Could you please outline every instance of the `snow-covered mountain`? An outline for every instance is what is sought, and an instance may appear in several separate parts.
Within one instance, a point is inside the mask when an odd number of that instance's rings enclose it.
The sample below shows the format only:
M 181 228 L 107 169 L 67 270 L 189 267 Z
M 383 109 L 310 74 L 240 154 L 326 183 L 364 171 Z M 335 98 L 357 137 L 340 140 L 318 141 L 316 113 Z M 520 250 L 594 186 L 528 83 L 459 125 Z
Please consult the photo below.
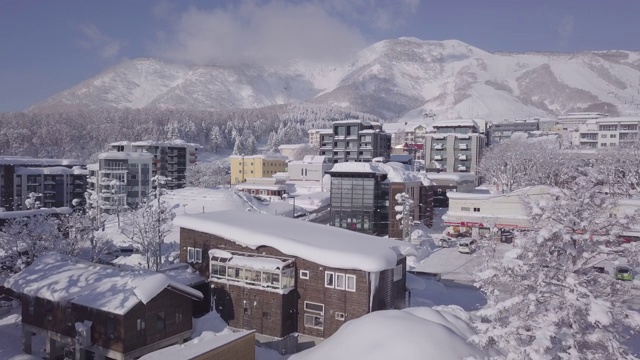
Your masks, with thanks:
M 476 117 L 495 119 L 529 116 L 551 116 L 570 111 L 602 111 L 614 115 L 640 113 L 640 52 L 624 51 L 599 51 L 570 54 L 552 53 L 490 53 L 456 40 L 438 41 L 425 41 L 413 38 L 401 38 L 377 43 L 359 52 L 355 60 L 342 64 L 314 64 L 294 60 L 288 66 L 270 67 L 248 65 L 226 66 L 184 66 L 147 58 L 126 61 L 95 76 L 32 107 L 31 111 L 47 111 L 79 106 L 99 108 L 140 108 L 144 107 L 183 108 L 206 110 L 236 108 L 252 108 L 303 101 L 351 108 L 386 118 L 417 118 L 427 111 L 433 111 L 439 118 Z

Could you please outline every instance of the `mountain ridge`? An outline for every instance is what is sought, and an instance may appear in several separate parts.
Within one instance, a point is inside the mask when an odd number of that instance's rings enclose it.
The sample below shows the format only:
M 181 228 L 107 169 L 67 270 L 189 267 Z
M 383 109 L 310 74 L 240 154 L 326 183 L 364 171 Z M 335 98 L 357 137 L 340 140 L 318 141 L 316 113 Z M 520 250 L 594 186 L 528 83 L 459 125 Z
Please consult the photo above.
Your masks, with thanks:
M 640 113 L 640 52 L 623 50 L 587 51 L 576 53 L 529 52 L 488 52 L 458 40 L 433 41 L 406 37 L 380 41 L 360 51 L 354 59 L 338 64 L 323 64 L 294 60 L 287 66 L 236 65 L 232 66 L 174 64 L 155 58 L 132 59 L 116 65 L 31 107 L 28 111 L 45 112 L 77 107 L 131 109 L 150 107 L 207 110 L 242 108 L 256 108 L 273 105 L 303 102 L 343 107 L 389 119 L 415 119 L 428 111 L 445 118 L 465 117 L 506 118 L 534 116 L 549 117 L 570 111 L 590 110 L 607 112 L 613 115 Z

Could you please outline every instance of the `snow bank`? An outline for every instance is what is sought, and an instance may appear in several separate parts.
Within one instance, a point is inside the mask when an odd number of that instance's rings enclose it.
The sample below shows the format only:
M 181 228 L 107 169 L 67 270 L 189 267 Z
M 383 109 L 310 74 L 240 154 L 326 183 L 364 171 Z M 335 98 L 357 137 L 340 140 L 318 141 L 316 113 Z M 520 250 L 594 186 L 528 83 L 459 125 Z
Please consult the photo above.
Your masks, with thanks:
M 431 308 L 426 307 L 395 310 L 377 311 L 346 323 L 332 336 L 313 348 L 291 356 L 289 360 L 340 359 L 365 359 L 369 360 L 384 359 L 420 359 L 457 360 L 469 357 L 483 358 L 488 355 L 482 350 L 468 343 L 467 339 L 474 334 L 465 312 L 457 307 L 444 306 Z
M 261 246 L 270 246 L 286 254 L 306 259 L 325 266 L 343 269 L 353 269 L 371 272 L 381 271 L 395 266 L 399 257 L 403 255 L 416 255 L 413 245 L 403 242 L 372 236 L 330 226 L 282 217 L 243 211 L 221 211 L 208 213 L 181 215 L 174 218 L 174 225 L 223 237 L 240 245 L 255 249 Z
M 220 335 L 207 331 L 192 340 L 181 345 L 175 345 L 153 352 L 141 357 L 140 360 L 154 360 L 177 359 L 195 359 L 202 355 L 253 333 L 255 331 L 244 331 Z

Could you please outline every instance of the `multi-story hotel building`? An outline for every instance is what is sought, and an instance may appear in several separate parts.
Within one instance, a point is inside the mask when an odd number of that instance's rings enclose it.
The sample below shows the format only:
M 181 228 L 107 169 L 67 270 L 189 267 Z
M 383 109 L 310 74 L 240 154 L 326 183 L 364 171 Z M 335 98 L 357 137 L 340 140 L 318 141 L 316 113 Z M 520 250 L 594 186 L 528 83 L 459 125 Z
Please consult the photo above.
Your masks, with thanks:
M 585 124 L 580 125 L 577 132 L 572 133 L 572 141 L 573 145 L 578 146 L 594 148 L 600 148 L 623 145 L 626 142 L 638 141 L 639 135 L 640 117 L 614 117 L 612 118 L 604 118 L 588 120 Z
M 597 119 L 604 118 L 608 117 L 608 114 L 592 112 L 577 112 L 575 113 L 568 113 L 564 115 L 558 116 L 558 125 L 565 129 L 570 129 L 568 130 L 577 129 L 581 125 L 585 124 L 587 121 Z
M 425 159 L 427 162 L 427 168 L 436 169 L 445 172 L 468 172 L 475 173 L 480 158 L 484 150 L 486 143 L 486 139 L 485 135 L 479 132 L 479 128 L 477 124 L 474 120 L 448 120 L 444 121 L 439 121 L 432 124 L 435 133 L 427 134 L 425 141 Z
M 382 129 L 382 125 L 378 123 L 354 119 L 350 120 L 337 121 L 333 123 L 332 133 L 320 132 L 320 148 L 319 155 L 326 156 L 332 163 L 351 162 L 369 162 L 376 158 L 381 157 L 388 160 L 391 152 L 391 134 L 385 133 Z
M 18 156 L 0 156 L 0 207 L 6 211 L 27 210 L 26 200 L 33 198 L 38 207 L 49 208 L 82 206 L 86 189 L 86 171 L 80 167 L 84 164 L 78 160 L 66 159 L 42 159 Z
M 174 140 L 170 141 L 147 141 L 131 142 L 125 141 L 112 143 L 110 146 L 113 150 L 121 152 L 134 152 L 145 151 L 153 155 L 153 159 L 151 169 L 152 176 L 160 175 L 168 178 L 166 186 L 170 190 L 182 188 L 186 186 L 186 171 L 188 166 L 197 162 L 197 151 L 202 146 L 192 143 L 188 143 L 182 140 Z
M 96 196 L 98 201 L 98 208 L 107 214 L 122 208 L 135 206 L 148 197 L 151 187 L 151 180 L 152 174 L 151 170 L 153 155 L 147 152 L 117 152 L 113 151 L 100 154 L 98 163 L 88 165 L 88 189 L 91 194 Z
M 264 154 L 260 155 L 253 155 L 249 156 L 239 155 L 234 155 L 230 157 L 231 184 L 236 184 L 244 182 L 249 178 L 258 178 L 271 177 L 276 173 L 286 171 L 287 157 L 279 154 Z

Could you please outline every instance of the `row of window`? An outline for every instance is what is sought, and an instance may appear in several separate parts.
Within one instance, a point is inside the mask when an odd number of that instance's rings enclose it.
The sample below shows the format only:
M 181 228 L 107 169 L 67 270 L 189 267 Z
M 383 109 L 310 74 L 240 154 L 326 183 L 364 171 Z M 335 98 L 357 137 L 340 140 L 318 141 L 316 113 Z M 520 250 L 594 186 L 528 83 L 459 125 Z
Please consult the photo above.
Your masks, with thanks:
M 617 138 L 617 134 L 609 134 L 609 139 L 610 138 L 615 139 L 613 138 Z M 607 138 L 608 136 L 607 134 L 602 134 L 601 133 L 600 138 Z
M 356 275 L 346 275 L 343 273 L 330 272 L 326 271 L 325 274 L 325 287 L 338 289 L 341 290 L 345 290 L 355 292 L 356 290 Z
M 471 208 L 469 207 L 461 207 L 461 211 L 471 212 Z M 478 207 L 474 207 L 473 210 L 473 212 L 480 212 L 480 208 Z

